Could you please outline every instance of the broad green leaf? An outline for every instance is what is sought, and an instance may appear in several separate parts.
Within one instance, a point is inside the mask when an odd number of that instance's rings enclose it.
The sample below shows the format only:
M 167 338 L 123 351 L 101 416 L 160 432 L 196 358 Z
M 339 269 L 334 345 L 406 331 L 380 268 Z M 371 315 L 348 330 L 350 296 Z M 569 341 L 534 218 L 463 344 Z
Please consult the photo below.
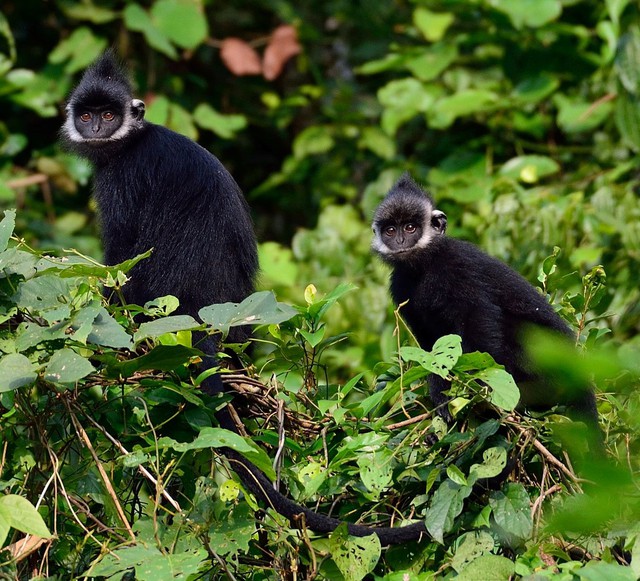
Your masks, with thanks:
M 134 336 L 134 342 L 137 343 L 148 338 L 155 338 L 167 333 L 175 333 L 181 331 L 192 330 L 202 325 L 189 315 L 173 315 L 142 323 Z
M 52 536 L 37 509 L 26 499 L 20 496 L 12 494 L 0 496 L 0 519 L 12 527 L 24 533 L 37 536 L 43 538 L 51 538 Z M 0 546 L 5 539 L 0 539 Z M 0 524 L 0 535 L 3 528 Z
M 58 64 L 66 61 L 65 72 L 69 74 L 82 70 L 92 63 L 107 47 L 107 40 L 103 38 L 95 36 L 92 30 L 87 27 L 80 27 L 73 30 L 69 37 L 61 41 L 58 45 L 49 55 L 49 60 L 51 63 Z
M 607 7 L 607 10 L 611 19 L 614 23 L 618 24 L 620 17 L 631 0 L 604 0 Z
M 393 478 L 393 452 L 387 448 L 382 448 L 372 453 L 365 453 L 359 456 L 357 462 L 359 469 L 361 479 L 366 488 L 373 494 L 373 498 L 377 499 L 382 492 L 392 484 Z
M 77 20 L 84 20 L 89 21 L 95 24 L 103 24 L 114 20 L 119 16 L 116 12 L 107 8 L 102 7 L 95 3 L 65 3 L 60 3 L 60 8 L 69 18 Z
M 174 60 L 178 59 L 178 53 L 166 35 L 160 30 L 156 26 L 147 12 L 138 3 L 128 3 L 123 12 L 125 26 L 130 30 L 142 32 L 149 45 L 163 54 Z
M 171 371 L 189 362 L 191 358 L 200 354 L 198 350 L 186 347 L 179 344 L 177 345 L 158 345 L 145 355 L 119 363 L 114 368 L 125 377 L 129 377 L 138 371 L 147 370 Z
M 441 13 L 433 12 L 424 7 L 420 6 L 414 10 L 413 17 L 413 22 L 427 40 L 431 42 L 435 42 L 441 40 L 447 30 L 454 20 L 454 15 L 451 13 Z
M 152 20 L 163 34 L 180 47 L 187 49 L 195 49 L 208 37 L 208 24 L 200 2 L 196 2 L 192 0 L 156 0 L 151 9 Z
M 506 491 L 496 491 L 491 494 L 489 501 L 496 523 L 506 532 L 513 535 L 518 538 L 524 540 L 529 538 L 533 529 L 533 524 L 531 514 L 530 499 L 523 485 L 519 483 L 508 483 L 504 489 Z
M 495 542 L 492 536 L 487 531 L 472 531 L 461 536 L 461 541 L 457 544 L 457 548 L 451 564 L 454 569 L 459 572 L 470 563 L 482 555 L 491 552 L 494 548 Z
M 615 563 L 610 563 L 603 561 L 591 560 L 583 567 L 575 572 L 579 577 L 580 581 L 636 581 L 637 577 L 633 570 L 629 566 L 625 566 Z
M 515 572 L 515 564 L 510 560 L 505 557 L 494 555 L 482 555 L 473 561 L 467 566 L 455 577 L 456 581 L 511 581 Z
M 358 142 L 358 147 L 368 149 L 383 159 L 390 160 L 396 155 L 396 146 L 395 141 L 390 138 L 388 134 L 376 127 L 366 127 L 362 129 L 360 138 Z
M 15 226 L 15 220 L 16 210 L 5 210 L 4 214 L 4 218 L 0 222 L 0 253 L 7 249 L 8 243 L 10 238 L 13 233 Z
M 329 546 L 332 558 L 346 581 L 359 581 L 371 573 L 378 562 L 381 554 L 381 545 L 378 536 L 374 534 L 364 537 L 353 537 L 348 535 L 346 525 L 341 525 L 331 535 L 329 539 Z
M 411 71 L 413 75 L 422 81 L 431 81 L 438 78 L 455 60 L 458 56 L 458 50 L 455 44 L 447 42 L 440 42 L 429 47 L 425 47 L 418 55 L 406 60 L 405 67 Z
M 100 307 L 96 316 L 92 324 L 91 330 L 87 337 L 87 341 L 97 345 L 116 348 L 133 348 L 132 338 L 127 333 L 108 312 L 105 307 Z
M 560 94 L 556 94 L 553 99 L 558 109 L 557 122 L 561 129 L 565 132 L 570 134 L 591 131 L 600 125 L 611 116 L 613 109 L 612 103 L 604 101 L 593 103 L 572 100 Z
M 631 95 L 640 96 L 640 27 L 636 26 L 632 26 L 620 39 L 618 46 L 618 50 L 615 59 L 615 70 L 622 85 Z
M 88 570 L 85 574 L 95 577 L 110 577 L 135 568 L 135 579 L 141 581 L 171 581 L 177 579 L 185 579 L 197 574 L 202 564 L 207 559 L 207 552 L 203 549 L 193 549 L 176 554 L 162 553 L 154 546 L 147 546 L 140 544 L 135 546 L 120 548 L 106 555 L 99 563 Z
M 535 76 L 526 78 L 520 82 L 516 86 L 513 91 L 513 97 L 521 101 L 528 103 L 536 103 L 544 99 L 554 92 L 559 87 L 559 79 L 548 74 L 542 73 Z
M 539 155 L 526 155 L 513 158 L 507 161 L 502 167 L 499 172 L 500 175 L 504 176 L 527 183 L 535 183 L 543 178 L 556 173 L 560 170 L 559 164 L 551 158 Z
M 557 19 L 562 14 L 562 5 L 560 0 L 489 0 L 489 4 L 507 15 L 516 29 L 520 29 L 526 26 L 534 28 L 540 27 Z
M 453 528 L 455 518 L 460 514 L 464 505 L 464 500 L 471 494 L 472 486 L 464 486 L 447 479 L 439 487 L 432 497 L 430 505 L 425 517 L 426 526 L 430 534 L 440 543 L 444 543 L 444 534 L 450 532 Z
M 390 70 L 398 70 L 402 68 L 407 59 L 407 55 L 395 53 L 391 53 L 378 60 L 370 61 L 359 67 L 355 70 L 359 74 L 368 75 L 383 72 Z
M 459 117 L 463 117 L 490 109 L 496 106 L 499 101 L 498 95 L 491 91 L 476 89 L 467 89 L 450 96 L 439 99 L 427 113 L 428 124 L 432 127 L 438 129 L 446 129 Z
M 246 554 L 249 550 L 249 544 L 256 530 L 256 520 L 252 508 L 246 503 L 237 505 L 225 520 L 215 523 L 209 530 L 209 541 L 212 547 L 215 547 L 216 553 L 223 556 L 228 555 L 235 555 L 239 553 Z
M 507 462 L 507 453 L 505 449 L 501 447 L 493 447 L 483 451 L 483 460 L 482 464 L 473 464 L 470 469 L 470 475 L 474 475 L 476 479 L 483 478 L 491 478 L 500 474 L 505 467 Z
M 196 439 L 189 443 L 180 443 L 168 437 L 159 438 L 157 445 L 158 449 L 170 448 L 182 453 L 194 450 L 213 448 L 230 448 L 241 454 L 250 461 L 264 473 L 268 478 L 275 479 L 275 473 L 272 467 L 270 459 L 265 452 L 250 440 L 232 432 L 221 428 L 206 427 L 201 430 Z M 152 446 L 148 451 L 152 451 L 156 448 Z
M 213 328 L 226 334 L 231 327 L 242 325 L 262 325 L 279 324 L 290 319 L 298 314 L 297 310 L 286 304 L 277 302 L 274 294 L 270 291 L 262 291 L 253 294 L 240 303 L 227 303 L 207 306 L 201 309 L 198 314 L 202 320 Z
M 259 262 L 261 269 L 260 275 L 262 280 L 266 279 L 274 283 L 289 286 L 293 286 L 297 278 L 299 268 L 294 259 L 293 253 L 291 249 L 276 242 L 264 242 L 259 245 Z M 264 286 L 270 286 L 266 282 Z
M 438 90 L 424 85 L 414 77 L 390 81 L 378 91 L 377 96 L 380 103 L 385 107 L 381 123 L 383 129 L 388 135 L 393 135 L 401 125 L 415 116 L 428 110 L 434 103 Z
M 298 330 L 300 334 L 312 348 L 316 348 L 321 342 L 324 337 L 327 328 L 323 326 L 315 332 L 309 332 L 302 329 Z
M 415 361 L 427 370 L 440 376 L 446 379 L 462 354 L 461 339 L 458 335 L 446 335 L 437 340 L 431 352 L 427 352 L 419 348 L 407 346 L 400 349 L 400 355 L 406 361 Z
M 640 151 L 640 95 L 633 96 L 624 91 L 620 91 L 616 100 L 615 119 L 616 125 L 628 145 L 636 152 Z
M 307 128 L 297 135 L 293 144 L 293 154 L 295 158 L 302 159 L 311 155 L 326 153 L 334 146 L 334 140 L 331 129 L 327 127 L 315 125 Z
M 494 367 L 483 370 L 474 375 L 475 377 L 484 382 L 491 388 L 490 401 L 495 405 L 506 411 L 510 411 L 514 410 L 518 403 L 520 398 L 520 393 L 518 387 L 510 374 L 505 370 Z
M 194 121 L 201 127 L 212 131 L 224 139 L 231 139 L 235 137 L 237 132 L 247 127 L 247 118 L 243 115 L 232 114 L 228 115 L 222 114 L 217 111 L 207 104 L 202 103 L 198 105 L 193 113 Z
M 91 373 L 96 370 L 89 361 L 72 350 L 68 348 L 64 348 L 54 353 L 45 369 L 44 380 L 56 383 L 75 383 Z
M 37 376 L 35 367 L 24 355 L 15 353 L 4 356 L 0 361 L 0 392 L 12 391 L 26 385 L 33 383 Z

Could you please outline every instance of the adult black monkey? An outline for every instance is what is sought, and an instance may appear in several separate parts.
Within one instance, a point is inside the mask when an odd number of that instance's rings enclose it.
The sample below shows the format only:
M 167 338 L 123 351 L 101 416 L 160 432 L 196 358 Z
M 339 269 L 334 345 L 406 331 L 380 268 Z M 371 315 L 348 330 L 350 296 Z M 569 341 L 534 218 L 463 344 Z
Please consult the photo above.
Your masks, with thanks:
M 572 331 L 537 290 L 516 272 L 498 260 L 487 255 L 470 243 L 445 236 L 447 221 L 445 214 L 436 208 L 433 199 L 416 184 L 408 174 L 404 174 L 393 187 L 378 208 L 374 216 L 372 249 L 393 267 L 390 286 L 391 294 L 396 306 L 408 301 L 401 311 L 421 347 L 430 351 L 438 338 L 448 334 L 460 334 L 464 352 L 482 351 L 488 353 L 512 375 L 519 386 L 522 405 L 548 408 L 555 404 L 567 404 L 572 415 L 586 422 L 597 432 L 597 412 L 593 391 L 589 388 L 565 395 L 551 380 L 533 372 L 524 350 L 522 332 L 526 326 L 535 325 L 572 338 Z M 444 419 L 450 419 L 445 392 L 449 387 L 448 381 L 435 375 L 429 377 L 431 399 Z
M 123 288 L 125 299 L 131 303 L 142 304 L 159 296 L 174 294 L 180 299 L 180 311 L 197 317 L 198 310 L 208 304 L 242 300 L 254 290 L 254 278 L 258 268 L 255 236 L 247 205 L 236 183 L 216 157 L 186 137 L 144 120 L 144 102 L 133 98 L 129 81 L 111 52 L 107 52 L 89 68 L 69 98 L 66 121 L 62 129 L 62 140 L 70 150 L 88 159 L 94 167 L 94 188 L 100 216 L 106 264 L 116 264 L 154 247 L 151 257 L 137 264 L 130 272 L 131 279 Z M 223 453 L 234 462 L 234 469 L 252 493 L 291 521 L 302 514 L 309 529 L 322 533 L 334 530 L 342 521 L 318 514 L 295 503 L 275 490 L 266 476 L 233 449 L 223 449 Z M 427 530 L 422 522 L 400 528 L 348 525 L 350 534 L 358 536 L 377 534 L 384 545 L 418 539 Z M 217 396 L 224 390 L 219 375 L 212 375 L 201 386 L 206 394 Z M 215 414 L 222 428 L 238 431 L 225 406 Z M 200 345 L 213 361 L 217 352 L 216 342 L 208 337 Z M 247 336 L 236 329 L 230 340 L 241 340 Z

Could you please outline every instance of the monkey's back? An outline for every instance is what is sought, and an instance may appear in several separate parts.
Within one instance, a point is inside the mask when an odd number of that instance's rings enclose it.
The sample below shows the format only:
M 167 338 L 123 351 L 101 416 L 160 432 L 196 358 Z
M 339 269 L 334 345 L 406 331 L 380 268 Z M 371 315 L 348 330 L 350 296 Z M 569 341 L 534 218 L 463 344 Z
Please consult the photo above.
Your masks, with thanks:
M 131 272 L 131 280 L 124 288 L 126 300 L 140 304 L 162 295 L 173 294 L 181 300 L 181 311 L 196 314 L 198 309 L 208 304 L 241 300 L 253 291 L 253 283 L 258 267 L 256 243 L 247 204 L 236 182 L 216 157 L 191 140 L 161 126 L 145 123 L 142 129 L 131 136 L 111 152 L 110 156 L 95 163 L 95 196 L 98 204 L 105 248 L 105 259 L 108 264 L 114 264 L 154 248 L 151 257 L 139 263 Z
M 570 334 L 570 330 L 541 294 L 519 274 L 500 261 L 486 254 L 472 244 L 443 236 L 432 241 L 426 248 L 415 251 L 411 260 L 396 265 L 391 277 L 391 293 L 396 304 L 408 301 L 401 311 L 422 347 L 429 350 L 438 338 L 447 334 L 460 334 L 465 351 L 486 351 L 516 375 L 524 373 L 521 350 L 521 331 L 526 324 L 539 325 L 563 334 Z

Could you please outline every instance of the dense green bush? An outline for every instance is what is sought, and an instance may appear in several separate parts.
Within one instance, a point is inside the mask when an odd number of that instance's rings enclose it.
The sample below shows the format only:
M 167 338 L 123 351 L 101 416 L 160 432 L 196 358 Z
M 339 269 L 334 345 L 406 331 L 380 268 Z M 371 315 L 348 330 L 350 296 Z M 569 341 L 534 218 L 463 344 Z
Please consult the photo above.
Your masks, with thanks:
M 637 489 L 639 410 L 640 242 L 637 153 L 640 148 L 640 9 L 629 0 L 442 0 L 355 2 L 212 3 L 198 0 L 93 3 L 63 0 L 45 3 L 5 1 L 0 16 L 0 209 L 18 208 L 0 224 L 0 536 L 0 569 L 7 578 L 79 579 L 83 574 L 134 578 L 361 579 L 495 578 L 634 579 L 640 574 Z M 149 118 L 196 139 L 222 159 L 247 194 L 261 242 L 261 284 L 293 307 L 259 299 L 246 307 L 270 324 L 257 331 L 252 357 L 254 380 L 228 379 L 241 389 L 251 441 L 218 431 L 193 366 L 202 355 L 189 339 L 195 322 L 171 316 L 176 301 L 164 299 L 143 307 L 153 320 L 137 327 L 129 311 L 103 304 L 100 287 L 119 288 L 131 264 L 104 268 L 90 194 L 90 168 L 56 145 L 65 96 L 85 66 L 112 44 L 131 67 L 138 94 L 147 101 Z M 449 217 L 450 235 L 472 240 L 537 283 L 576 331 L 581 358 L 543 340 L 534 343 L 541 362 L 577 379 L 595 381 L 609 460 L 588 460 L 580 455 L 580 431 L 556 412 L 530 419 L 515 413 L 508 380 L 483 386 L 493 362 L 478 356 L 449 357 L 444 368 L 454 375 L 456 426 L 449 430 L 429 413 L 424 377 L 431 368 L 432 357 L 411 348 L 411 338 L 392 311 L 386 288 L 387 269 L 370 255 L 370 218 L 379 200 L 405 169 L 429 187 Z M 282 424 L 286 427 L 286 453 L 274 467 L 294 499 L 355 522 L 428 518 L 431 538 L 411 546 L 381 550 L 375 541 L 350 539 L 340 530 L 326 540 L 294 529 L 270 511 L 256 522 L 254 501 L 233 478 L 214 448 L 230 444 L 272 474 Z M 262 60 L 280 25 L 294 25 L 301 49 L 274 77 Z M 256 53 L 261 73 L 238 77 L 223 50 L 228 38 L 241 38 Z M 496 475 L 508 457 L 517 462 L 511 480 L 491 489 L 482 480 Z M 270 388 L 269 397 L 252 397 L 256 377 Z M 275 420 L 282 401 L 285 424 Z

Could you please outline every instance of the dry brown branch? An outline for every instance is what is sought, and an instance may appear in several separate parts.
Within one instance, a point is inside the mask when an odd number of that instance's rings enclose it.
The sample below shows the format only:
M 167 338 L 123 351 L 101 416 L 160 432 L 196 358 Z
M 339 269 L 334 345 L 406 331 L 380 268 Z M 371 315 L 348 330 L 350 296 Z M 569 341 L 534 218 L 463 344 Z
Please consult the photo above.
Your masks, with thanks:
M 133 542 L 137 541 L 129 523 L 111 482 L 98 457 L 86 432 L 80 423 L 74 412 L 70 408 L 67 403 L 68 411 L 77 433 L 91 454 L 105 486 L 113 502 L 119 517 Z
M 110 434 L 105 429 L 89 416 L 85 416 L 89 422 L 105 436 L 111 443 L 115 445 L 122 454 L 129 455 L 130 453 L 119 441 Z M 177 512 L 183 512 L 178 502 L 163 488 L 161 492 L 162 495 Z M 139 464 L 138 469 L 142 475 L 150 481 L 157 490 L 158 487 L 158 480 L 143 466 Z
M 431 417 L 433 413 L 427 412 L 399 422 L 393 424 L 389 424 L 389 425 L 385 427 L 389 430 L 393 430 L 402 428 L 422 421 Z

